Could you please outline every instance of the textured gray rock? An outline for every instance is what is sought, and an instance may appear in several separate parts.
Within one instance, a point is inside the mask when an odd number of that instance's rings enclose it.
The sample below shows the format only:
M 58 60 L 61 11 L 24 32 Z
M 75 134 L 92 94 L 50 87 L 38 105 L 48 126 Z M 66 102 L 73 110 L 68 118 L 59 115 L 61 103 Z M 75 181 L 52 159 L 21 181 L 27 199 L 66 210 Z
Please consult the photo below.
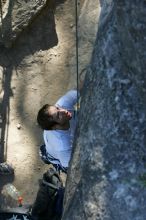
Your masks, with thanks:
M 3 15 L 1 19 L 0 26 L 0 41 L 2 45 L 3 43 L 6 47 L 10 47 L 12 43 L 18 36 L 32 21 L 40 12 L 47 2 L 47 0 L 17 0 L 19 1 L 11 0 L 7 0 L 5 4 L 3 6 Z
M 146 220 L 146 121 L 146 76 L 145 74 L 146 64 L 145 60 L 146 56 L 146 16 L 146 1 L 136 1 L 111 0 L 109 1 L 101 1 L 102 10 L 100 16 L 98 32 L 90 67 L 87 73 L 83 93 L 79 118 L 79 125 L 77 131 L 73 154 L 67 182 L 63 220 L 78 220 L 82 219 L 101 220 Z

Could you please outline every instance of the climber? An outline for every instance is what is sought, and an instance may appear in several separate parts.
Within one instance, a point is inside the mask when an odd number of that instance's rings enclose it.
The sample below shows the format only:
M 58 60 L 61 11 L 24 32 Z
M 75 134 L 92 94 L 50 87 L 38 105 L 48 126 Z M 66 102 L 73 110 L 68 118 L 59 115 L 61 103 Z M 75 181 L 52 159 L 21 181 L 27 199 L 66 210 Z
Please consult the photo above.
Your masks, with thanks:
M 77 115 L 75 109 L 74 111 L 74 106 L 77 102 L 77 90 L 70 90 L 63 96 L 58 100 L 54 106 L 47 104 L 42 107 L 39 111 L 37 117 L 37 121 L 40 126 L 44 131 L 43 135 L 47 154 L 55 159 L 53 163 L 55 164 L 59 163 L 65 168 L 69 167 L 69 162 L 71 157 L 72 147 L 73 140 L 76 126 L 77 119 Z M 83 83 L 82 81 L 79 86 L 80 91 L 81 90 Z

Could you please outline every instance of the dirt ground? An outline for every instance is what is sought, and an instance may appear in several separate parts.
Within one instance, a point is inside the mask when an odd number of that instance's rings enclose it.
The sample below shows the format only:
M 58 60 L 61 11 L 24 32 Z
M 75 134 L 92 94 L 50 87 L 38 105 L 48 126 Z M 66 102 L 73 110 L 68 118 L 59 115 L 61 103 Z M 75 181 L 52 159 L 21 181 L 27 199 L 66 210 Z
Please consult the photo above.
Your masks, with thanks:
M 0 176 L 0 185 L 1 191 L 5 184 L 12 183 L 18 190 L 22 196 L 24 204 L 32 204 L 35 198 L 38 188 L 38 181 L 48 166 L 43 163 L 39 156 L 39 146 L 43 143 L 42 132 L 39 128 L 36 122 L 36 117 L 38 110 L 43 104 L 48 103 L 54 104 L 60 96 L 61 96 L 70 88 L 75 86 L 76 82 L 75 51 L 75 8 L 74 1 L 68 0 L 56 5 L 56 11 L 48 16 L 47 9 L 40 15 L 32 25 L 29 30 L 24 31 L 23 35 L 18 39 L 13 48 L 1 50 L 0 65 L 1 92 L 0 97 L 3 113 L 6 119 L 6 123 L 2 128 L 4 131 L 3 137 L 5 158 L 8 163 L 12 164 L 15 170 L 15 176 L 9 177 Z

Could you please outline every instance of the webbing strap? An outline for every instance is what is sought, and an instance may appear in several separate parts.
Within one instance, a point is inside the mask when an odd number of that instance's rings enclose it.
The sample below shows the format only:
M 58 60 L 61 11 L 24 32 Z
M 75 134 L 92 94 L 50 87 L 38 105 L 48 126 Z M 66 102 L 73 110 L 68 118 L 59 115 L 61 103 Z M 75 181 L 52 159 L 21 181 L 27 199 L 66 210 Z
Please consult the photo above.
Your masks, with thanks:
M 52 187 L 50 188 L 57 189 L 58 191 L 59 187 L 58 187 L 53 184 L 46 182 L 48 181 L 43 180 L 42 183 L 46 185 Z

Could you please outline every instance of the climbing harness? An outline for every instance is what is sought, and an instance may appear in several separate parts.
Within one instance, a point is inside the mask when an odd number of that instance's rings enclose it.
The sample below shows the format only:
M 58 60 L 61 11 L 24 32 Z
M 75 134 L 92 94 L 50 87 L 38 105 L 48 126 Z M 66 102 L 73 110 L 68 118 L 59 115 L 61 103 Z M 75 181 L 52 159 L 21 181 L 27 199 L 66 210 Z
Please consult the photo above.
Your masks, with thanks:
M 41 158 L 45 164 L 52 164 L 55 169 L 60 173 L 60 171 L 65 172 L 63 173 L 67 173 L 67 168 L 63 167 L 60 161 L 60 160 L 55 158 L 46 151 L 46 147 L 44 143 L 43 145 L 40 146 L 40 149 L 39 154 Z

